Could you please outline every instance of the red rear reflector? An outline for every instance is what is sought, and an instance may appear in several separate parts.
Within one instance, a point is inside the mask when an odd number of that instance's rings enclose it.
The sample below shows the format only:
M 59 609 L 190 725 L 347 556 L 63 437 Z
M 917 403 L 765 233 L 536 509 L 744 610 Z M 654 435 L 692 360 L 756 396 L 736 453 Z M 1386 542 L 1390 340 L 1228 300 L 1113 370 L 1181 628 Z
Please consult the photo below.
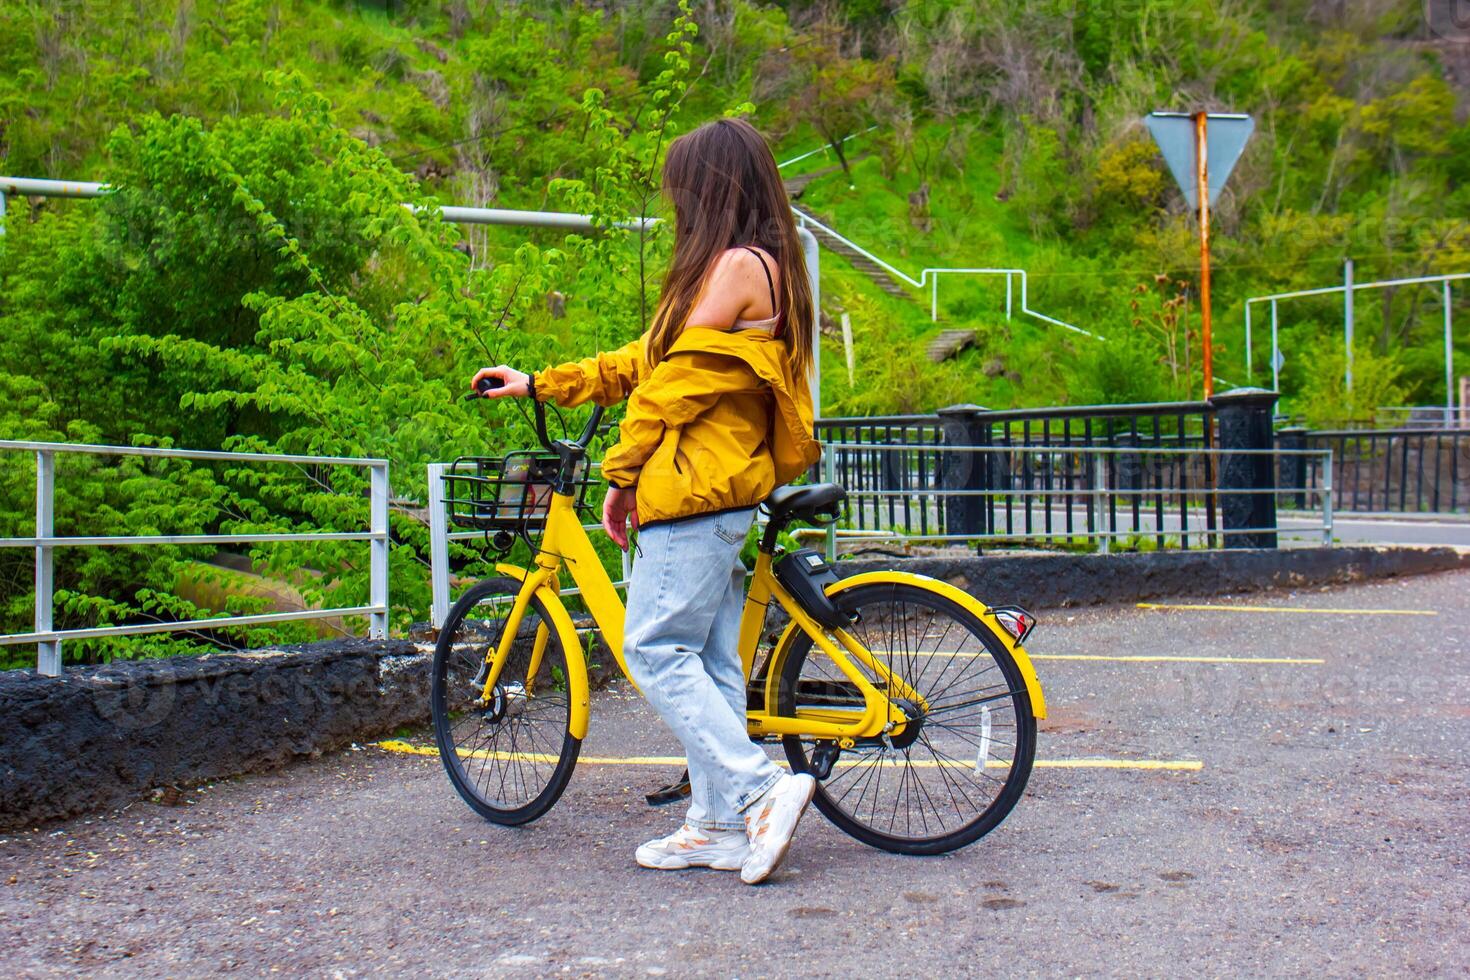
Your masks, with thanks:
M 1002 626 L 1018 643 L 1023 641 L 1035 627 L 1036 621 L 1034 616 L 1020 607 L 1016 606 L 993 607 L 991 612 Z

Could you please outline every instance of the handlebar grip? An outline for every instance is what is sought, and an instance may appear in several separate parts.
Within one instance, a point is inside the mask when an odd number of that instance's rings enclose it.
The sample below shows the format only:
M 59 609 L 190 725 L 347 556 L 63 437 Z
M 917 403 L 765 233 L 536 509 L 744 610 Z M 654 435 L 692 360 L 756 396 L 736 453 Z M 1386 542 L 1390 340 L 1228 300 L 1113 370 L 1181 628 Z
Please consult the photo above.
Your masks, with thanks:
M 533 400 L 534 422 L 537 437 L 543 448 L 549 452 L 554 450 L 553 442 L 547 433 L 545 415 L 545 404 L 538 400 Z M 470 401 L 480 400 L 490 391 L 503 387 L 504 383 L 501 379 L 493 377 L 484 377 L 476 385 L 474 391 L 465 395 L 463 400 Z M 578 441 L 579 445 L 585 448 L 596 431 L 604 414 L 603 406 L 596 406 L 593 411 Z
M 487 377 L 482 379 L 475 385 L 475 391 L 469 393 L 464 396 L 464 401 L 473 401 L 481 399 L 490 391 L 503 387 L 504 383 L 501 379 L 492 377 Z

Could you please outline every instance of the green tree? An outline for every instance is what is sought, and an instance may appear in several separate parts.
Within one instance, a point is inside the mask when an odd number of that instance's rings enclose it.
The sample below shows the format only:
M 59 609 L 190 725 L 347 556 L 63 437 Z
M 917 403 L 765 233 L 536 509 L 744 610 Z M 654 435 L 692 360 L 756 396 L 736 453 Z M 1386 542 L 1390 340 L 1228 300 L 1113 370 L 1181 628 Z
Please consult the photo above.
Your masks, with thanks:
M 824 19 L 792 42 L 790 49 L 792 84 L 786 103 L 787 126 L 805 123 L 818 133 L 836 157 L 850 185 L 854 182 L 845 142 L 873 124 L 895 93 L 894 64 L 888 59 L 875 61 L 843 54 L 845 39 L 840 26 Z
M 1380 353 L 1367 343 L 1355 344 L 1352 370 L 1353 384 L 1349 391 L 1346 380 L 1346 356 L 1340 341 L 1324 340 L 1309 353 L 1302 390 L 1292 400 L 1292 409 L 1305 417 L 1309 424 L 1321 427 L 1333 427 L 1348 422 L 1372 422 L 1379 407 L 1405 405 L 1412 389 L 1402 382 L 1403 367 L 1397 355 Z

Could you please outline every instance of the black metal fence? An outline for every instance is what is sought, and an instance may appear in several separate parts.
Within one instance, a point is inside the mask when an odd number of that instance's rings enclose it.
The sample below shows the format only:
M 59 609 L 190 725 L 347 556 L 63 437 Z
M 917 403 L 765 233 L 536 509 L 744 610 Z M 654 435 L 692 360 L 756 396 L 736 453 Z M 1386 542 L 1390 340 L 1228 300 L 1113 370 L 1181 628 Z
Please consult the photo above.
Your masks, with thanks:
M 821 419 L 816 424 L 818 439 L 832 447 L 825 456 L 825 477 L 843 485 L 849 492 L 850 519 L 858 527 L 902 527 L 923 535 L 942 533 L 945 523 L 943 500 L 926 493 L 944 484 L 944 428 L 939 415 L 898 415 L 887 416 Z M 913 447 L 899 449 L 877 447 Z
M 1089 541 L 1135 536 L 1152 538 L 1159 547 L 1174 541 L 1184 546 L 1219 543 L 1226 534 L 1235 536 L 1228 544 L 1274 545 L 1274 500 L 1266 489 L 1275 485 L 1269 425 L 1274 393 L 1247 392 L 1223 396 L 1215 401 L 990 411 L 976 406 L 955 406 L 931 415 L 825 419 L 818 423 L 818 436 L 829 445 L 825 475 L 849 488 L 853 527 L 893 529 L 910 536 Z M 1231 466 L 1233 482 L 1219 480 Z
M 933 414 L 819 420 L 817 434 L 830 447 L 819 475 L 842 483 L 850 493 L 850 525 L 862 529 L 885 529 L 912 537 L 1090 542 L 1136 536 L 1160 546 L 1275 545 L 1277 508 L 1323 512 L 1324 534 L 1330 538 L 1331 512 L 1470 513 L 1470 429 L 1441 426 L 1313 430 L 1293 426 L 1271 431 L 1276 394 L 1249 388 L 1225 393 L 1209 401 L 991 411 L 978 406 L 953 406 Z
M 1332 488 L 1334 505 L 1338 510 L 1368 512 L 1470 513 L 1470 428 L 1420 428 L 1311 430 L 1289 427 L 1278 432 L 1278 444 L 1283 447 L 1332 450 Z M 1302 497 L 1322 487 L 1326 475 L 1314 457 L 1299 457 L 1301 470 L 1283 473 L 1282 485 L 1302 488 Z M 1283 467 L 1291 465 L 1284 457 Z

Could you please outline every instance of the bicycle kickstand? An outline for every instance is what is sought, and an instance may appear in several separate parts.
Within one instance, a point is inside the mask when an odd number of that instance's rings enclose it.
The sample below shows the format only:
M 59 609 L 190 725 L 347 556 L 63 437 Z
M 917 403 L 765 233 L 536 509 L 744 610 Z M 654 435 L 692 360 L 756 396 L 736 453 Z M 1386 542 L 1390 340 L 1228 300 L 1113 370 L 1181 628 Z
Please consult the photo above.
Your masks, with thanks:
M 691 792 L 688 768 L 686 768 L 679 779 L 650 793 L 646 794 L 645 798 L 649 806 L 658 807 L 673 804 L 690 796 Z

